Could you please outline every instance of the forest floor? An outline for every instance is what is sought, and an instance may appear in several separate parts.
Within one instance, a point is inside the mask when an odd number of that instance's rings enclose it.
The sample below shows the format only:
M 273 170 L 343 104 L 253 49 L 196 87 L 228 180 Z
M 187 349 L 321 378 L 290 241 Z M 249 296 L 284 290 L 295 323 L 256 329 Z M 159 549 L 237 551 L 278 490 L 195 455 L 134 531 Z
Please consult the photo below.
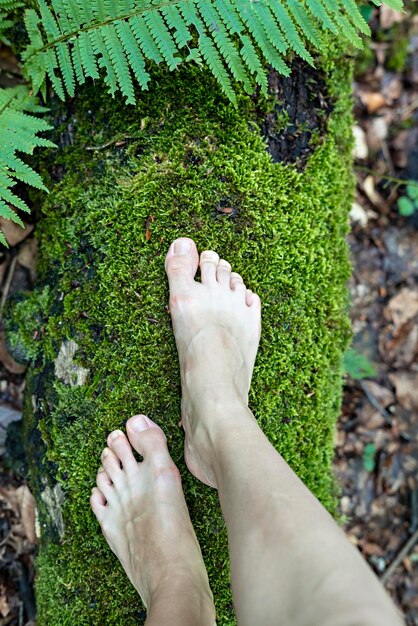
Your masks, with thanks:
M 357 196 L 351 214 L 352 229 L 348 239 L 352 253 L 353 273 L 350 283 L 354 360 L 347 367 L 343 407 L 336 437 L 335 471 L 341 486 L 340 508 L 349 538 L 365 557 L 385 585 L 405 617 L 408 626 L 418 626 L 418 229 L 418 209 L 408 218 L 399 214 L 399 198 L 412 196 L 400 204 L 404 212 L 413 211 L 414 187 L 407 188 L 403 181 L 418 179 L 418 19 L 400 15 L 385 7 L 375 9 L 370 21 L 374 35 L 358 62 L 354 87 L 356 127 L 355 172 L 357 179 Z M 5 350 L 2 330 L 0 326 L 0 626 L 35 626 L 35 609 L 33 596 L 34 558 L 36 550 L 34 501 L 24 479 L 24 467 L 8 468 L 5 450 L 6 428 L 14 446 L 18 445 L 24 383 L 24 368 L 12 360 Z M 29 227 L 24 234 L 12 225 L 7 235 L 12 247 L 0 253 L 0 317 L 8 295 L 33 288 L 35 276 L 36 245 Z M 0 48 L 0 84 L 13 84 L 19 75 L 15 60 L 5 48 Z

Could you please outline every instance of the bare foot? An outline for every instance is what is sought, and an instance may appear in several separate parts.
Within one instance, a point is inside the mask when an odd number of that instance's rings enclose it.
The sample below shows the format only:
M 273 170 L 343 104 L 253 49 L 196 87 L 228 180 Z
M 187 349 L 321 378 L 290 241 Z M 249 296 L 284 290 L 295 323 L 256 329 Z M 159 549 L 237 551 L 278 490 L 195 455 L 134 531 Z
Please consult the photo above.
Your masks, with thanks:
M 164 433 L 150 418 L 140 415 L 129 419 L 126 426 L 128 438 L 120 431 L 113 431 L 107 439 L 108 447 L 102 452 L 102 464 L 97 475 L 97 487 L 92 490 L 91 506 L 101 526 L 104 535 L 110 547 L 119 559 L 126 573 L 147 607 L 149 616 L 151 611 L 158 612 L 157 623 L 163 618 L 162 602 L 167 604 L 168 618 L 173 616 L 173 604 L 180 606 L 183 595 L 185 607 L 199 615 L 199 620 L 191 623 L 213 626 L 215 619 L 213 601 L 199 545 L 192 526 L 182 489 L 180 475 L 169 453 Z M 139 464 L 134 457 L 131 445 L 144 458 Z M 183 615 L 183 624 L 190 623 Z
M 216 488 L 216 478 L 211 466 L 208 442 L 211 436 L 210 430 L 214 424 L 202 416 L 202 406 L 215 401 L 222 402 L 228 412 L 228 402 L 235 401 L 247 405 L 249 389 L 261 331 L 261 306 L 259 297 L 246 287 L 240 275 L 231 271 L 231 265 L 212 251 L 205 251 L 199 256 L 194 242 L 188 238 L 180 238 L 173 242 L 166 257 L 166 267 L 170 288 L 170 298 L 169 305 L 179 357 L 182 383 L 182 422 L 185 432 L 185 461 L 190 471 L 204 483 Z M 193 280 L 199 265 L 202 282 Z M 224 419 L 229 420 L 226 413 Z

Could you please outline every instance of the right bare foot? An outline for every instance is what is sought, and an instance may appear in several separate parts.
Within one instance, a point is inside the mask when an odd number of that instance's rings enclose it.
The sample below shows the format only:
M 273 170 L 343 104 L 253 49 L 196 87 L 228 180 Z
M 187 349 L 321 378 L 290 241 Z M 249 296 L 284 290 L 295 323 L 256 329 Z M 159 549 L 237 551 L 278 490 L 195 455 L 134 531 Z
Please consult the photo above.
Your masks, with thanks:
M 246 288 L 241 276 L 231 271 L 230 264 L 213 251 L 205 251 L 199 256 L 194 242 L 188 238 L 180 238 L 173 242 L 166 257 L 166 267 L 170 288 L 170 298 L 169 305 L 179 357 L 182 386 L 182 422 L 185 432 L 185 461 L 190 471 L 204 483 L 216 488 L 216 479 L 210 460 L 211 453 L 209 449 L 210 429 L 216 425 L 203 419 L 201 408 L 204 403 L 216 401 L 224 403 L 226 412 L 229 402 L 247 405 L 252 373 L 257 352 L 261 327 L 261 304 L 258 296 Z M 200 265 L 201 283 L 193 280 Z M 255 419 L 249 414 L 249 420 Z M 228 414 L 223 418 L 228 421 Z

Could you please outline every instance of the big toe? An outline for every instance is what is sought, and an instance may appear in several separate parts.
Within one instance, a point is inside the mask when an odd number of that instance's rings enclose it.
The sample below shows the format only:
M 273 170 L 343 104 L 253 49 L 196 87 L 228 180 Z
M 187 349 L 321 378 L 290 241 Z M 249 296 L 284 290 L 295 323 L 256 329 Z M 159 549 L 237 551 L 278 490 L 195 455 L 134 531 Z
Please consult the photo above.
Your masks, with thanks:
M 195 242 L 191 239 L 186 237 L 181 237 L 172 242 L 167 254 L 165 264 L 166 272 L 168 277 L 171 293 L 175 293 L 188 288 L 191 284 L 198 268 L 199 258 Z
M 143 457 L 145 461 L 150 460 L 159 463 L 164 463 L 172 461 L 167 446 L 167 441 L 164 433 L 158 425 L 145 415 L 137 415 L 132 417 L 127 421 L 126 428 L 129 440 L 134 449 Z

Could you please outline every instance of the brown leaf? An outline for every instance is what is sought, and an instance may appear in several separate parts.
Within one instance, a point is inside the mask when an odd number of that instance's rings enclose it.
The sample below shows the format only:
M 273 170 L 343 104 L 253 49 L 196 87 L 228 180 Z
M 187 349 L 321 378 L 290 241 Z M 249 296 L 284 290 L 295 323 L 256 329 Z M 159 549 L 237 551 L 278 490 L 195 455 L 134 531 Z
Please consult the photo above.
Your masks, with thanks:
M 17 258 L 19 264 L 29 270 L 30 275 L 33 282 L 35 281 L 36 273 L 37 251 L 37 243 L 36 239 L 32 238 L 24 242 L 21 246 L 18 253 Z
M 414 290 L 407 288 L 403 288 L 399 293 L 390 300 L 385 310 L 385 317 L 390 320 L 392 320 L 396 329 L 404 324 L 414 317 L 418 312 L 418 290 Z
M 4 234 L 7 241 L 11 247 L 15 246 L 25 239 L 33 230 L 34 226 L 26 223 L 24 228 L 13 222 L 11 220 L 0 217 L 0 229 Z
M 151 237 L 151 233 L 150 228 L 151 223 L 154 222 L 154 217 L 155 216 L 151 215 L 147 218 L 146 223 L 146 231 L 145 235 L 146 241 L 149 241 Z
M 385 97 L 379 92 L 363 92 L 360 96 L 367 109 L 369 113 L 374 113 L 380 109 L 386 106 L 387 104 Z
M 385 408 L 394 403 L 395 399 L 393 392 L 387 388 L 373 381 L 366 380 L 362 383 L 368 390 L 384 408 Z
M 27 367 L 23 365 L 16 362 L 13 358 L 8 352 L 6 348 L 5 335 L 4 331 L 0 329 L 0 360 L 3 364 L 11 373 L 18 374 L 24 373 Z
M 414 410 L 418 411 L 418 372 L 400 371 L 390 374 L 389 373 L 389 378 L 394 386 L 396 394 L 397 400 L 402 407 L 407 410 Z
M 25 535 L 29 542 L 33 544 L 37 542 L 37 539 L 35 531 L 35 517 L 36 507 L 35 500 L 27 485 L 21 485 L 16 491 L 19 503 L 21 519 Z

